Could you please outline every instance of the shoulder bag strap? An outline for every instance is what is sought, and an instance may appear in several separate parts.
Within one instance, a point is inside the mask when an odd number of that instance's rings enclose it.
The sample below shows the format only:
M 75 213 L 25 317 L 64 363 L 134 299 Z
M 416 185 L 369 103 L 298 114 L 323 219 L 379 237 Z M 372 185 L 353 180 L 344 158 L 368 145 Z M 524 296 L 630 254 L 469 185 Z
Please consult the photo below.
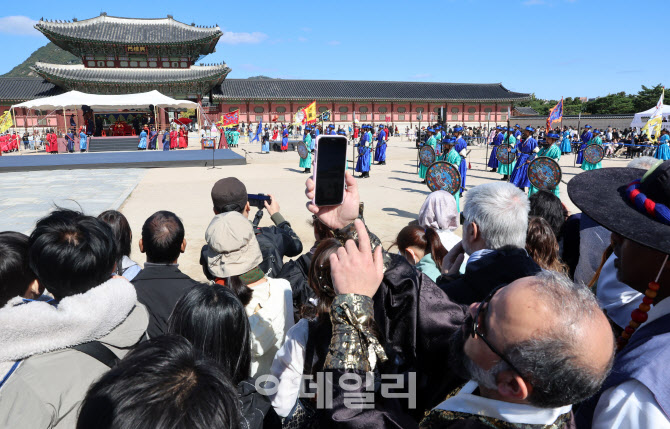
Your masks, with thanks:
M 90 356 L 94 358 L 105 365 L 111 368 L 115 366 L 118 363 L 119 359 L 110 349 L 98 341 L 92 341 L 90 342 L 71 347 L 73 349 Z

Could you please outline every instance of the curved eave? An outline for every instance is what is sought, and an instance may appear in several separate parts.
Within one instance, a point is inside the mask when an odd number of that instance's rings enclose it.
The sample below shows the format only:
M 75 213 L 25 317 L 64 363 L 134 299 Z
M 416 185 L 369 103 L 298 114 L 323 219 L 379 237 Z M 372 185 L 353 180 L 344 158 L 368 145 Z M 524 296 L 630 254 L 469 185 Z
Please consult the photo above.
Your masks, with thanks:
M 326 101 L 353 102 L 357 101 L 376 102 L 401 102 L 405 103 L 409 102 L 426 103 L 442 103 L 446 101 L 450 103 L 485 103 L 508 102 L 517 102 L 531 99 L 530 94 L 526 97 L 491 99 L 393 99 L 371 98 L 360 97 L 354 98 L 326 98 L 304 97 L 298 97 L 290 98 L 289 101 Z M 288 100 L 284 97 L 231 97 L 230 99 L 250 101 L 281 101 Z M 229 99 L 221 94 L 214 94 L 212 98 L 219 100 Z
M 214 45 L 223 34 L 223 32 L 219 30 L 215 33 L 200 39 L 176 42 L 131 42 L 108 40 L 100 41 L 102 40 L 87 39 L 77 38 L 61 34 L 50 30 L 39 25 L 39 23 L 34 26 L 38 31 L 42 32 L 48 39 L 61 48 L 66 49 L 57 42 L 61 40 L 70 42 L 75 41 L 84 41 L 88 43 L 103 45 L 136 45 L 159 46 L 163 45 L 168 46 L 208 44 L 215 42 Z M 214 52 L 213 48 L 210 53 Z

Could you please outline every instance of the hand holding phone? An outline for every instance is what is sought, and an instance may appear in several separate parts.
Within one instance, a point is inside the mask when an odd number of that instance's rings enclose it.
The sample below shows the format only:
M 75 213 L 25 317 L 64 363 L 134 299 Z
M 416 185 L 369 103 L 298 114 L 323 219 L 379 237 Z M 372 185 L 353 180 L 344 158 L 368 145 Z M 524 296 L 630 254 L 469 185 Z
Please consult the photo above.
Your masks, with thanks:
M 345 190 L 345 174 L 347 167 L 347 140 L 345 136 L 331 135 L 319 135 L 316 140 L 316 153 L 314 167 L 314 172 L 315 192 L 313 202 L 317 207 L 338 205 L 342 204 Z
M 260 210 L 265 209 L 265 204 L 266 200 L 269 204 L 272 204 L 272 200 L 270 196 L 263 194 L 248 194 L 248 201 L 250 206 L 255 207 Z

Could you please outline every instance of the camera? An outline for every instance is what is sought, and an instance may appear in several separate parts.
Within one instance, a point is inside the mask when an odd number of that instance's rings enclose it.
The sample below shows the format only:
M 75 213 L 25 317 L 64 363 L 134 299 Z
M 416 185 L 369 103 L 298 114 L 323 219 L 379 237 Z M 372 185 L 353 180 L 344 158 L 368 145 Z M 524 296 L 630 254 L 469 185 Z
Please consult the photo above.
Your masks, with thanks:
M 268 204 L 272 204 L 272 200 L 271 200 L 270 196 L 263 194 L 248 194 L 248 200 L 249 204 L 251 207 L 255 207 L 260 210 L 264 209 L 265 207 L 264 202 L 267 200 Z

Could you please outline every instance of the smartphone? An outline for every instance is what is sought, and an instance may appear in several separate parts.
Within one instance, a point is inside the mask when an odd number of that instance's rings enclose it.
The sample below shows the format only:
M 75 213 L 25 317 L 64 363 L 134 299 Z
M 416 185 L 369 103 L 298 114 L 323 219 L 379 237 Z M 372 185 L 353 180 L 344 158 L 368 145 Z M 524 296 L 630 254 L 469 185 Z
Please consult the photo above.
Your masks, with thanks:
M 248 194 L 248 201 L 250 205 L 250 206 L 258 208 L 259 210 L 265 208 L 264 202 L 267 201 L 269 205 L 270 204 L 272 203 L 271 198 L 270 196 L 263 194 Z
M 331 135 L 319 135 L 316 140 L 316 154 L 314 168 L 315 194 L 313 203 L 317 206 L 330 206 L 342 204 L 344 196 L 345 186 L 345 174 L 347 167 L 347 140 L 345 136 Z

